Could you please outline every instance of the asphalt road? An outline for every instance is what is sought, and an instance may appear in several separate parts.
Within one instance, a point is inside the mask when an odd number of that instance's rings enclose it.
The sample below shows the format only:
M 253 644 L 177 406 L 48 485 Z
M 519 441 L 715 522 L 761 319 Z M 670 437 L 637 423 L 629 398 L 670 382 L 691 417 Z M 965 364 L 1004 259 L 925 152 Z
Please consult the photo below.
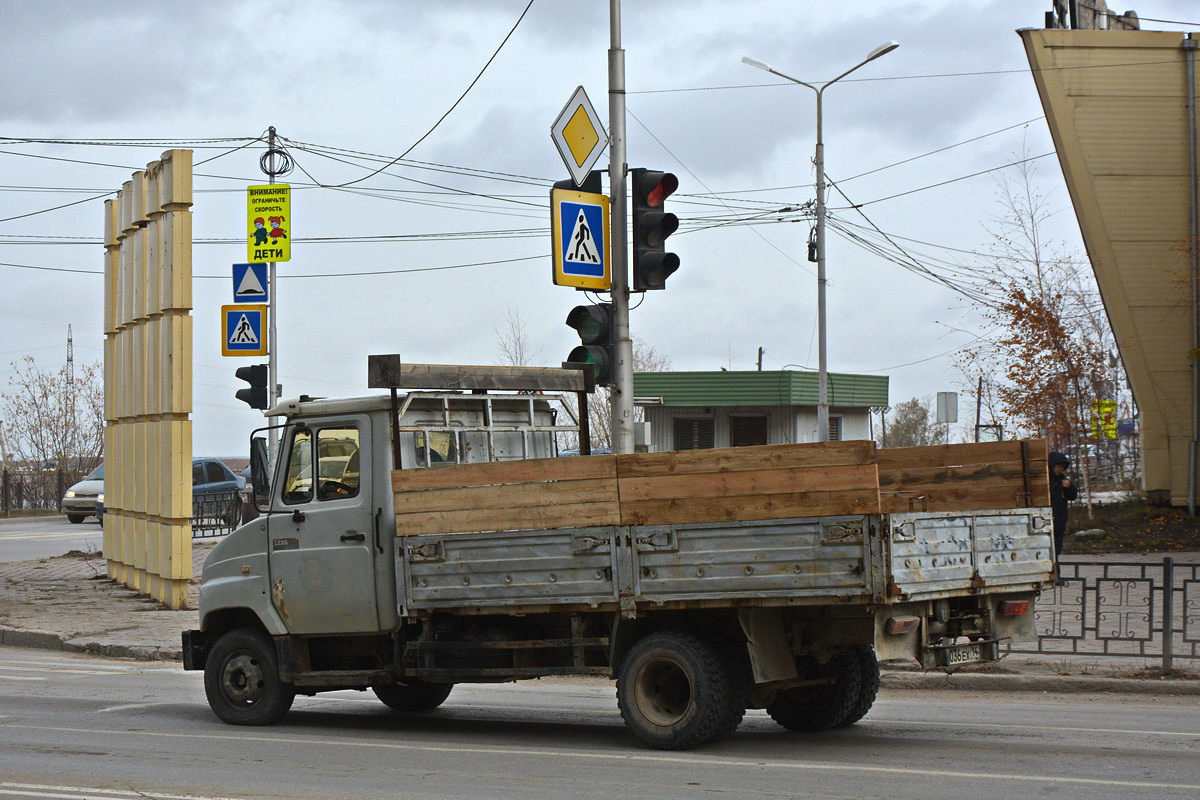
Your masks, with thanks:
M 859 725 L 824 735 L 796 735 L 777 727 L 763 712 L 753 711 L 730 740 L 683 754 L 641 748 L 622 727 L 610 682 L 566 678 L 518 685 L 458 686 L 444 706 L 432 714 L 405 716 L 390 712 L 370 694 L 343 692 L 298 700 L 283 724 L 267 728 L 235 728 L 218 723 L 204 701 L 201 676 L 168 664 L 118 661 L 42 651 L 0 648 L 0 798 L 241 798 L 402 798 L 561 800 L 579 798 L 875 798 L 986 797 L 1194 798 L 1200 795 L 1200 697 L 1081 695 L 1067 697 L 938 691 L 888 692 Z
M 71 524 L 63 517 L 48 517 L 29 520 L 0 520 L 0 562 L 26 561 L 62 555 L 71 550 L 96 551 L 102 550 L 102 527 L 94 517 L 89 517 L 79 524 Z

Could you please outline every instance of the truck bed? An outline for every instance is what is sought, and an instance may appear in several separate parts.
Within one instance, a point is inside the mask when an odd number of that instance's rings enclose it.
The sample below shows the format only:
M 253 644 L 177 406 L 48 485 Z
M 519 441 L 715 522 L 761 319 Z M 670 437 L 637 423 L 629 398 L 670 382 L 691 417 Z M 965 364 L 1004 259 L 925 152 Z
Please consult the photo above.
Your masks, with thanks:
M 871 442 L 773 446 L 658 454 L 557 459 L 395 472 L 400 613 L 408 617 L 441 608 L 466 613 L 535 613 L 548 610 L 618 610 L 630 616 L 646 609 L 714 605 L 882 605 L 953 596 L 1040 588 L 1053 563 L 1044 443 L 1035 441 L 876 450 Z M 577 525 L 582 519 L 606 524 Z

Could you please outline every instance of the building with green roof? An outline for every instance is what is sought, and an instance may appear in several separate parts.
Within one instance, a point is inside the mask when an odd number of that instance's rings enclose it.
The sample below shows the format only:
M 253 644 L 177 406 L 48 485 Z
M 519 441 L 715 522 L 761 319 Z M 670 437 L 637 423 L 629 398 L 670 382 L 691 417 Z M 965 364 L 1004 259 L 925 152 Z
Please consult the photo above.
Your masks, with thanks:
M 707 371 L 634 373 L 634 403 L 642 408 L 650 428 L 649 450 L 656 451 L 732 446 L 809 442 L 817 440 L 818 372 L 787 370 L 779 371 Z M 871 410 L 888 406 L 889 377 L 829 372 L 830 440 L 871 439 Z

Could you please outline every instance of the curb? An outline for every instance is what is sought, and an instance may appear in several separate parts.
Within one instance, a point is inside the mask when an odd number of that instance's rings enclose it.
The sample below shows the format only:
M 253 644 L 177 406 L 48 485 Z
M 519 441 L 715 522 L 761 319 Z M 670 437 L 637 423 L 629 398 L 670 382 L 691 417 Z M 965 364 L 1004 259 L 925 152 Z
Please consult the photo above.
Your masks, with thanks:
M 127 644 L 103 641 L 89 635 L 66 635 L 42 631 L 16 629 L 0 625 L 0 646 L 6 646 L 72 652 L 143 661 L 171 661 L 182 662 L 182 649 L 150 644 Z
M 1178 680 L 1153 680 L 1133 678 L 1112 678 L 1081 676 L 1039 675 L 1016 675 L 954 674 L 907 672 L 881 672 L 880 688 L 903 689 L 1033 692 L 1141 694 L 1200 695 L 1200 681 Z

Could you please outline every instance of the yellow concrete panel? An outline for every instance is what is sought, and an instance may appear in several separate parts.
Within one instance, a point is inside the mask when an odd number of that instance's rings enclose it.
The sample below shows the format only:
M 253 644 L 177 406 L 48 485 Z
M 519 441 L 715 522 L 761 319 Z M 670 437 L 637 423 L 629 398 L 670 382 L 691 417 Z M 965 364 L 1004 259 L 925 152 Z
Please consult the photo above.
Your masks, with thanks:
M 157 415 L 163 413 L 162 396 L 162 316 L 153 316 L 146 323 L 146 362 L 147 366 L 146 385 L 146 413 L 150 415 Z
M 173 211 L 164 215 L 163 220 L 164 235 L 161 239 L 163 243 L 162 258 L 162 273 L 161 306 L 164 312 L 168 310 L 190 310 L 192 306 L 192 220 L 190 211 Z
M 103 379 L 105 387 L 115 385 L 114 376 L 116 367 L 114 362 L 115 342 L 115 336 L 109 335 L 105 337 L 103 348 Z M 106 422 L 111 423 L 116 420 L 113 394 L 109 391 L 105 391 L 103 414 Z M 105 453 L 110 452 L 106 438 Z
M 167 524 L 161 526 L 161 542 L 158 571 L 164 578 L 187 581 L 191 579 L 193 573 L 191 528 L 189 523 Z
M 147 189 L 146 174 L 143 170 L 132 174 L 131 218 L 134 225 L 138 226 L 144 223 L 146 219 L 147 199 L 146 193 Z
M 120 230 L 119 225 L 119 206 L 117 201 L 113 200 L 106 200 L 104 203 L 104 244 L 106 248 L 118 246 Z
M 152 594 L 154 586 L 154 577 L 160 574 L 160 565 L 162 546 L 162 524 L 155 519 L 147 519 L 145 523 L 146 551 L 146 568 L 151 577 L 151 584 L 147 591 Z
M 122 236 L 127 236 L 131 234 L 135 228 L 133 216 L 133 206 L 134 202 L 133 189 L 133 182 L 131 180 L 123 183 L 118 195 L 119 211 L 120 209 L 119 223 Z
M 190 519 L 192 506 L 191 479 L 191 449 L 192 437 L 190 420 L 169 420 L 161 423 L 168 431 L 160 442 L 160 473 L 163 477 L 167 491 L 163 499 L 163 512 L 161 516 L 165 519 L 181 522 Z
M 1123 268 L 1111 270 L 1113 279 L 1119 281 L 1127 304 L 1134 306 L 1177 307 L 1185 310 L 1190 297 L 1189 260 L 1187 253 L 1174 242 L 1112 242 L 1112 249 L 1116 256 L 1116 262 Z M 1097 264 L 1096 269 L 1099 274 L 1104 265 Z
M 192 373 L 191 364 L 192 342 L 192 316 L 171 310 L 163 316 L 161 322 L 161 376 L 163 381 L 160 392 L 161 412 L 173 414 L 186 413 L 192 411 Z
M 160 206 L 164 208 L 174 205 L 191 205 L 193 201 L 192 192 L 193 155 L 191 150 L 173 149 L 162 153 L 162 174 L 160 178 Z
M 134 558 L 132 563 L 138 570 L 143 571 L 147 569 L 146 532 L 146 519 L 139 517 L 133 520 L 134 534 Z M 142 585 L 138 589 L 145 589 Z
M 162 213 L 157 211 L 152 213 L 152 219 L 144 230 L 146 254 L 146 275 L 145 312 L 148 317 L 153 317 L 162 313 L 162 244 L 161 240 L 162 220 Z
M 132 238 L 134 245 L 135 273 L 136 275 L 134 319 L 138 322 L 144 321 L 147 317 L 149 307 L 152 303 L 147 296 L 150 280 L 148 272 L 148 246 L 147 231 L 146 227 L 141 227 Z
M 105 251 L 103 259 L 104 269 L 103 310 L 103 319 L 104 333 L 111 334 L 116 332 L 116 302 L 119 266 L 120 261 L 119 248 L 110 248 Z

